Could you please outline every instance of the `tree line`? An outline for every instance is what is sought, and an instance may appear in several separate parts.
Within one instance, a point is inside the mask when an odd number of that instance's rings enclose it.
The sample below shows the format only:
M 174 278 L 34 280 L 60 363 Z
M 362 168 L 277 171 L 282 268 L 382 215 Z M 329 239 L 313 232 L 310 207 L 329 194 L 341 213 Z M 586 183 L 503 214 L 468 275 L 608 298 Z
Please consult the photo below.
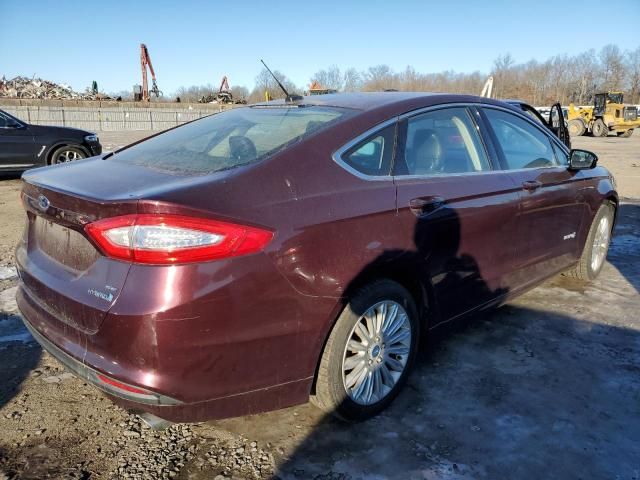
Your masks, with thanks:
M 556 55 L 544 61 L 531 60 L 525 63 L 517 63 L 509 53 L 497 56 L 489 73 L 474 72 L 464 73 L 449 71 L 434 73 L 419 73 L 411 66 L 407 66 L 403 71 L 397 72 L 387 65 L 376 65 L 362 71 L 352 68 L 342 69 L 335 65 L 319 70 L 309 79 L 309 83 L 316 81 L 326 88 L 333 89 L 341 92 L 394 90 L 462 93 L 478 95 L 489 75 L 494 77 L 493 97 L 498 98 L 518 98 L 536 106 L 549 105 L 558 101 L 564 105 L 572 102 L 579 105 L 591 104 L 595 93 L 602 91 L 625 91 L 625 103 L 640 104 L 640 46 L 632 50 L 623 51 L 617 45 L 609 44 L 597 51 L 592 49 L 576 55 Z M 264 69 L 257 75 L 252 91 L 243 86 L 235 86 L 231 88 L 235 98 L 244 98 L 250 103 L 264 101 L 266 91 L 272 99 L 283 98 L 284 94 L 269 73 Z M 179 88 L 175 95 L 180 97 L 182 101 L 196 101 L 218 89 L 210 85 Z M 289 92 L 303 93 L 309 86 L 299 87 L 281 72 L 275 70 L 275 74 Z

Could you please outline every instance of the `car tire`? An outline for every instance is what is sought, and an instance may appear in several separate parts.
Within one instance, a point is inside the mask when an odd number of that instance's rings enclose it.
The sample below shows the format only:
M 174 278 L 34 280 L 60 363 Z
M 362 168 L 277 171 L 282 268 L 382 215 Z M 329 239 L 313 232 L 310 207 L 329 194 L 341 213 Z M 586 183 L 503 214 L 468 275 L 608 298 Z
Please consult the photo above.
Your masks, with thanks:
M 622 132 L 618 132 L 618 136 L 624 138 L 629 138 L 633 133 L 633 129 L 629 129 L 629 130 Z
M 62 146 L 53 151 L 50 158 L 50 164 L 53 165 L 61 163 L 68 163 L 68 162 L 86 158 L 89 156 L 85 149 L 78 145 L 71 144 Z
M 585 125 L 583 121 L 578 119 L 573 119 L 568 122 L 568 129 L 570 136 L 574 137 L 575 136 L 581 136 L 585 133 L 586 129 Z
M 594 280 L 600 272 L 605 261 L 612 234 L 613 223 L 615 208 L 611 203 L 605 202 L 598 210 L 590 228 L 583 251 L 577 264 L 569 270 L 564 273 L 565 276 L 577 279 L 586 282 Z
M 381 279 L 361 288 L 351 297 L 332 329 L 323 351 L 316 379 L 315 391 L 311 398 L 311 402 L 326 412 L 348 421 L 361 421 L 376 415 L 388 406 L 397 395 L 405 382 L 416 355 L 420 330 L 416 305 L 411 295 L 402 285 L 387 279 Z
M 592 130 L 593 135 L 597 137 L 603 137 L 607 136 L 608 132 L 608 128 L 602 119 L 598 118 L 599 119 L 596 119 L 593 125 Z

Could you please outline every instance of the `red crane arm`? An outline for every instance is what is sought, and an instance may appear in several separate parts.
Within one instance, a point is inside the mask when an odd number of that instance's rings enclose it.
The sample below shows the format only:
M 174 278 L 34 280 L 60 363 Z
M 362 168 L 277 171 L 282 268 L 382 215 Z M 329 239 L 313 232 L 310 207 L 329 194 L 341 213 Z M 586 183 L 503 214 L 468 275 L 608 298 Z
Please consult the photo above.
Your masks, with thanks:
M 222 77 L 222 81 L 219 89 L 219 93 L 223 91 L 228 91 L 230 90 L 228 82 L 227 76 Z

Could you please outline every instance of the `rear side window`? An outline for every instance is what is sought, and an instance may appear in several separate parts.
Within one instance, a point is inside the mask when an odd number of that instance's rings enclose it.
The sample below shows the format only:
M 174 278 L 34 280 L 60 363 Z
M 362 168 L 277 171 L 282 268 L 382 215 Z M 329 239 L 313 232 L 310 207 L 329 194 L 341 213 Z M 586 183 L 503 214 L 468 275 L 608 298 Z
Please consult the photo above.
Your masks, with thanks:
M 386 176 L 390 174 L 391 160 L 393 154 L 395 135 L 395 123 L 379 131 L 356 145 L 343 154 L 341 158 L 348 165 L 359 172 L 371 176 Z
M 534 168 L 549 167 L 558 165 L 548 137 L 533 125 L 513 114 L 499 110 L 485 108 L 484 111 L 497 138 L 505 158 L 509 170 L 528 168 Z
M 284 107 L 251 107 L 239 108 L 216 114 L 174 129 L 116 153 L 112 158 L 112 161 L 134 164 L 165 171 L 188 174 L 200 174 L 216 172 L 256 162 L 268 157 L 351 114 L 348 110 L 328 107 Z
M 473 122 L 465 108 L 449 108 L 425 113 L 408 119 L 406 139 L 404 146 L 404 154 L 398 156 L 396 163 L 396 175 L 438 175 L 454 173 L 477 172 L 491 169 L 485 151 Z

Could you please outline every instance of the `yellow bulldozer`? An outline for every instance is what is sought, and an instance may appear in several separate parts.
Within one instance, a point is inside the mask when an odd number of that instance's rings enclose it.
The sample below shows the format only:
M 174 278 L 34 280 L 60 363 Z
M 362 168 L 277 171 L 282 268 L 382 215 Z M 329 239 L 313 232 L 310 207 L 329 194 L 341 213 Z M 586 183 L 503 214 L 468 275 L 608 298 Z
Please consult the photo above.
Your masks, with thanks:
M 607 136 L 609 132 L 614 132 L 620 137 L 629 138 L 632 134 L 634 129 L 640 126 L 637 108 L 631 105 L 623 105 L 623 92 L 608 92 L 604 93 L 597 93 L 594 97 L 594 107 L 577 107 L 572 104 L 569 105 L 568 114 L 568 129 L 571 136 L 579 136 L 590 132 L 593 136 L 600 137 Z

